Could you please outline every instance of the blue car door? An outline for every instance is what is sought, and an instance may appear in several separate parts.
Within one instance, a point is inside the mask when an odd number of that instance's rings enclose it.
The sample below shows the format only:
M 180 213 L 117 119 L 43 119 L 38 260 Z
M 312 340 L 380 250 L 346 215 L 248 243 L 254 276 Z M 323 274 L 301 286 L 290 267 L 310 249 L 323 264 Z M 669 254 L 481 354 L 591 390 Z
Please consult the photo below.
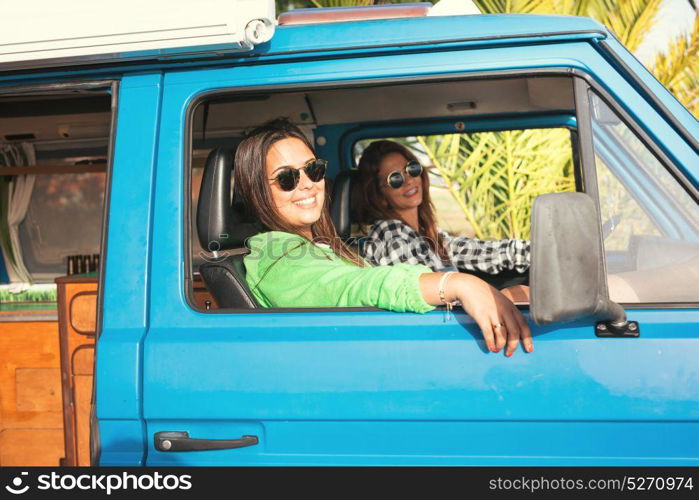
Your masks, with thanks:
M 586 40 L 568 43 L 388 54 L 334 59 L 330 58 L 165 73 L 163 77 L 153 197 L 153 217 L 148 294 L 147 327 L 142 346 L 142 418 L 145 423 L 145 464 L 156 465 L 482 464 L 536 465 L 699 464 L 699 363 L 699 310 L 696 302 L 646 303 L 627 308 L 628 316 L 642 326 L 639 338 L 598 338 L 590 321 L 533 328 L 535 351 L 529 355 L 520 350 L 511 358 L 488 352 L 475 323 L 462 311 L 447 318 L 441 309 L 424 315 L 365 310 L 263 310 L 230 312 L 202 311 L 191 307 L 185 286 L 186 246 L 185 236 L 188 109 L 199 96 L 217 91 L 270 86 L 304 87 L 327 81 L 340 86 L 355 79 L 405 79 L 476 73 L 482 78 L 507 71 L 538 72 L 551 66 L 576 75 L 576 93 L 591 87 L 630 122 L 629 129 L 656 146 L 673 169 L 669 178 L 686 194 L 697 186 L 697 153 L 601 54 Z M 576 112 L 583 159 L 588 167 L 603 153 L 594 114 L 579 93 Z M 236 441 L 241 446 L 187 452 L 155 447 L 156 433 L 185 431 L 191 439 Z M 585 189 L 604 200 L 594 178 L 586 178 Z M 637 204 L 645 201 L 629 189 Z

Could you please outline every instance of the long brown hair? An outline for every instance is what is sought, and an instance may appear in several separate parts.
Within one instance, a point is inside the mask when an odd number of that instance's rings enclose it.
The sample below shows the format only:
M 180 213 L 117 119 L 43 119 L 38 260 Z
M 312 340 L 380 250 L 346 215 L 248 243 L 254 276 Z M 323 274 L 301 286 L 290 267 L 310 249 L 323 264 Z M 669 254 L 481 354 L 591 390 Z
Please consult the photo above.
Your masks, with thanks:
M 295 138 L 301 140 L 315 156 L 314 148 L 300 129 L 286 118 L 276 118 L 250 131 L 238 147 L 235 154 L 234 185 L 248 213 L 262 224 L 265 229 L 272 231 L 281 231 L 305 237 L 298 228 L 291 225 L 281 217 L 273 202 L 266 171 L 266 160 L 267 154 L 273 144 L 282 139 Z M 329 212 L 329 195 L 326 182 L 325 189 L 325 199 L 320 218 L 311 227 L 313 241 L 328 244 L 335 254 L 350 262 L 363 267 L 365 262 L 338 237 Z
M 353 218 L 361 224 L 368 225 L 372 224 L 378 219 L 396 219 L 404 221 L 390 204 L 380 188 L 379 169 L 381 162 L 386 155 L 393 153 L 401 154 L 407 161 L 418 161 L 417 157 L 406 147 L 401 144 L 387 140 L 378 140 L 371 143 L 363 152 L 358 165 L 359 170 L 358 181 L 355 185 L 353 196 Z M 434 207 L 430 197 L 429 190 L 430 183 L 427 170 L 423 169 L 421 176 L 422 186 L 422 202 L 418 208 L 418 234 L 425 238 L 431 249 L 445 262 L 450 261 L 449 253 L 439 232 L 436 223 Z

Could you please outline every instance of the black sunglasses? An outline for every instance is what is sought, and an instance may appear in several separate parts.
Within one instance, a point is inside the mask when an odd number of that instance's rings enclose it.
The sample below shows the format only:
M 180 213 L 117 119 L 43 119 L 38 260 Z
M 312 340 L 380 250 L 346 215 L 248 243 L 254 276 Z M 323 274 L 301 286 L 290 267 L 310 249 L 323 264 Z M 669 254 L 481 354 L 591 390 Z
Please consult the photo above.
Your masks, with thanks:
M 404 183 L 405 179 L 403 175 L 400 171 L 392 171 L 387 177 L 387 185 L 393 189 L 397 189 L 401 187 Z M 421 164 L 415 160 L 411 160 L 405 165 L 404 169 L 408 175 L 414 178 L 418 177 L 422 174 L 423 168 Z
M 268 179 L 273 181 L 276 180 L 283 191 L 292 191 L 297 187 L 300 179 L 300 171 L 304 170 L 307 177 L 313 182 L 320 182 L 325 176 L 327 161 L 319 158 L 310 161 L 302 167 L 297 169 L 290 167 L 283 167 L 274 178 Z

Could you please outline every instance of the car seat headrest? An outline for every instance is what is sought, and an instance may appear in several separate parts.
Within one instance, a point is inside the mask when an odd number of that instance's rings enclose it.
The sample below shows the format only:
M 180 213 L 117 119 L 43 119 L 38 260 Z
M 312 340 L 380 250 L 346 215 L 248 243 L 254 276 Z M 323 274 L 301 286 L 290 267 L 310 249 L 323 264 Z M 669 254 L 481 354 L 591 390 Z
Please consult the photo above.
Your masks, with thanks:
M 203 249 L 212 252 L 228 249 L 244 247 L 246 239 L 262 231 L 261 224 L 247 216 L 235 192 L 231 193 L 231 176 L 234 165 L 234 150 L 227 148 L 216 148 L 209 153 L 205 164 L 199 196 L 197 212 L 197 230 L 199 241 Z

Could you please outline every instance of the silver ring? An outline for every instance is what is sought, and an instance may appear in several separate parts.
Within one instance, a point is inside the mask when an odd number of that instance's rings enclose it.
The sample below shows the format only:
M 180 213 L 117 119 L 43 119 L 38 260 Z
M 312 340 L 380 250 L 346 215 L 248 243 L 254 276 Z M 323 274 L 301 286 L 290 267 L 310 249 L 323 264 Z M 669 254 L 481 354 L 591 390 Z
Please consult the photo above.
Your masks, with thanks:
M 495 329 L 502 328 L 504 325 L 502 323 L 498 323 L 498 324 L 493 325 L 494 330 Z

